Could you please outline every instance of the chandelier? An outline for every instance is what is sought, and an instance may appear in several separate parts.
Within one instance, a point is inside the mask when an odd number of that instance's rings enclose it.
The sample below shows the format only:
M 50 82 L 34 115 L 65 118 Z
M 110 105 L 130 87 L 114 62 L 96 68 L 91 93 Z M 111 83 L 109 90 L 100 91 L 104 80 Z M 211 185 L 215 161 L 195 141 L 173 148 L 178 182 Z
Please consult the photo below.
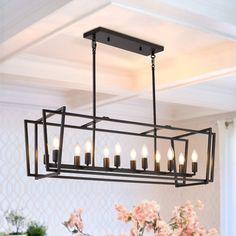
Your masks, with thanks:
M 88 32 L 84 33 L 84 38 L 91 40 L 92 44 L 92 69 L 93 75 L 92 79 L 93 89 L 93 114 L 89 115 L 67 112 L 65 105 L 57 110 L 45 109 L 42 110 L 42 117 L 36 120 L 24 120 L 27 175 L 36 179 L 51 178 L 57 178 L 100 181 L 123 182 L 173 185 L 177 187 L 189 186 L 207 184 L 214 181 L 215 144 L 216 134 L 209 128 L 198 130 L 174 127 L 169 125 L 157 125 L 156 110 L 155 60 L 156 54 L 164 50 L 163 46 L 158 45 L 104 28 L 99 27 Z M 153 123 L 147 123 L 118 119 L 102 116 L 97 116 L 96 108 L 96 50 L 97 42 L 135 53 L 151 57 L 152 91 Z M 137 158 L 137 153 L 135 149 L 130 150 L 125 154 L 122 153 L 121 146 L 118 142 L 114 147 L 115 151 L 114 156 L 111 158 L 108 147 L 104 148 L 103 156 L 96 153 L 96 135 L 101 132 L 126 136 L 140 137 L 148 139 L 153 143 L 153 154 L 149 156 L 146 144 L 142 148 L 140 160 L 140 165 L 138 165 Z M 82 148 L 78 145 L 75 146 L 75 153 L 69 164 L 65 162 L 63 158 L 64 138 L 64 133 L 66 129 L 80 131 L 78 130 L 88 131 L 92 134 L 92 138 L 86 142 L 85 147 L 84 154 L 81 155 Z M 60 134 L 53 139 L 53 149 L 51 153 L 49 150 L 48 129 L 56 126 Z M 159 148 L 159 142 L 166 141 L 168 148 L 164 160 Z M 43 147 L 41 149 L 43 154 L 39 156 L 39 126 L 42 130 Z M 195 149 L 190 150 L 190 141 L 197 142 L 201 150 L 197 152 Z M 68 122 L 72 119 L 87 121 L 79 125 Z M 97 165 L 96 159 L 103 157 L 103 165 Z M 122 162 L 127 161 L 127 154 L 130 155 L 130 160 L 125 167 Z M 110 124 L 110 126 L 98 127 L 98 123 Z M 55 116 L 59 117 L 59 121 L 51 121 L 50 119 Z M 127 128 L 130 126 L 138 127 L 133 132 Z M 125 130 L 118 128 L 122 125 L 127 125 Z M 112 128 L 106 128 L 112 126 Z

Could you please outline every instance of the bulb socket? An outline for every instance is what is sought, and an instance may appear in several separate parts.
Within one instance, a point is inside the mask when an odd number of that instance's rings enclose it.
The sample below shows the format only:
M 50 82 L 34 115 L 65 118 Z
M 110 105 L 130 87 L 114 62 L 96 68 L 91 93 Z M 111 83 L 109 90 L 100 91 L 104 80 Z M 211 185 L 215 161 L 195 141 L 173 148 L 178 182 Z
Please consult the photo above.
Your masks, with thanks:
M 103 167 L 105 168 L 109 168 L 109 159 L 111 158 L 107 157 L 104 157 L 103 160 Z
M 136 160 L 130 160 L 130 169 L 134 171 L 136 170 Z
M 46 155 L 44 153 L 43 158 L 43 164 L 46 164 Z
M 184 165 L 180 164 L 179 167 L 179 173 L 184 173 L 185 171 L 184 172 L 184 168 L 185 170 Z
M 168 160 L 168 171 L 172 172 L 174 168 L 174 160 Z
M 114 158 L 114 166 L 117 168 L 119 168 L 121 163 L 120 159 L 120 155 L 115 155 Z
M 142 157 L 142 167 L 145 171 L 148 167 L 148 160 L 145 156 L 143 159 Z
M 85 165 L 89 166 L 91 163 L 91 153 L 85 153 Z
M 160 162 L 156 162 L 155 165 L 155 171 L 160 172 Z
M 53 162 L 56 163 L 58 162 L 59 150 L 55 149 L 56 150 L 53 150 L 52 154 Z
M 196 162 L 192 162 L 192 172 L 195 174 L 198 170 L 198 163 Z
M 74 165 L 76 166 L 80 166 L 80 156 L 74 156 Z

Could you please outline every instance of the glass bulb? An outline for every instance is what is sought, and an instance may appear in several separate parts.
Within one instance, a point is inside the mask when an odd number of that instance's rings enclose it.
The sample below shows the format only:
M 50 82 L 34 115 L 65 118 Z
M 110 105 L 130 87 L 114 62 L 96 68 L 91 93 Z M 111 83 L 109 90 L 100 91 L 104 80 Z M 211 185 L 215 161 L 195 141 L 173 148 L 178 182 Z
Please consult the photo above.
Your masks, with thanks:
M 88 140 L 85 145 L 86 154 L 87 153 L 91 153 L 92 147 L 91 141 L 89 140 Z
M 161 159 L 161 155 L 159 151 L 156 152 L 155 160 L 156 158 L 156 163 L 159 163 Z
M 75 147 L 75 156 L 80 156 L 81 149 L 79 145 L 77 144 Z
M 130 153 L 131 160 L 136 160 L 136 158 L 137 154 L 135 149 L 132 149 Z
M 53 146 L 55 150 L 58 150 L 59 148 L 59 138 L 58 137 L 54 137 L 53 142 Z
M 198 160 L 198 154 L 195 149 L 194 149 L 192 153 L 191 160 L 192 158 L 192 162 L 197 162 Z
M 174 152 L 172 147 L 169 147 L 167 154 L 168 160 L 173 160 L 174 158 Z
M 148 150 L 146 145 L 143 145 L 142 150 L 142 157 L 147 158 L 148 154 Z
M 121 147 L 119 143 L 118 142 L 115 146 L 115 155 L 120 155 L 121 153 Z
M 184 165 L 185 159 L 185 158 L 182 152 L 181 152 L 179 156 L 179 163 L 180 165 Z
M 103 151 L 104 157 L 104 158 L 108 158 L 109 156 L 109 150 L 106 146 Z

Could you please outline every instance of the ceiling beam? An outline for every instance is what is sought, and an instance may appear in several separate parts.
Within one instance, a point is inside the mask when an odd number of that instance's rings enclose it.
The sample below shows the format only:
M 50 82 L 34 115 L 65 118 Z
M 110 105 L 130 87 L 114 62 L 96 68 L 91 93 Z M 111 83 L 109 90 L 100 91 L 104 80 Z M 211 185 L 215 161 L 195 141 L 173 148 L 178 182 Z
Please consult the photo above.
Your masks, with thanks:
M 100 0 L 94 1 L 89 4 L 87 0 L 74 0 L 76 1 L 71 1 L 63 7 L 62 7 L 52 14 L 45 17 L 17 34 L 5 41 L 0 45 L 0 52 L 1 50 L 0 58 L 0 62 L 4 61 L 25 50 L 38 44 L 43 42 L 48 39 L 58 34 L 68 27 L 96 12 L 111 4 L 109 0 Z M 80 11 L 77 10 L 80 9 Z
M 124 8 L 143 14 L 150 16 L 159 18 L 173 22 L 182 25 L 203 31 L 210 33 L 213 33 L 222 37 L 235 41 L 236 39 L 236 24 L 235 13 L 236 9 L 235 4 L 236 3 L 232 4 L 231 9 L 224 7 L 224 3 L 223 5 L 218 7 L 219 8 L 217 12 L 213 10 L 216 4 L 214 0 L 209 3 L 199 1 L 192 1 L 184 0 L 186 1 L 160 0 L 153 1 L 149 0 L 144 1 L 140 0 L 112 0 L 112 4 Z

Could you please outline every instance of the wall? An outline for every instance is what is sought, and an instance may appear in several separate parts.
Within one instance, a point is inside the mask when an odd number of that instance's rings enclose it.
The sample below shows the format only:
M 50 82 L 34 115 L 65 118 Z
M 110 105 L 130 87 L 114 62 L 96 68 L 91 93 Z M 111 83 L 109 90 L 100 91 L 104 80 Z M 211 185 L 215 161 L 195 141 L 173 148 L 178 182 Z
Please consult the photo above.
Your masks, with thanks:
M 204 226 L 215 227 L 219 228 L 219 178 L 217 173 L 215 183 L 204 186 L 181 188 L 181 189 L 168 186 L 114 183 L 48 179 L 36 181 L 32 178 L 26 177 L 25 158 L 24 139 L 23 120 L 26 118 L 36 118 L 40 115 L 40 111 L 13 107 L 6 107 L 2 106 L 0 116 L 0 205 L 0 231 L 8 228 L 3 216 L 4 212 L 9 209 L 22 209 L 27 218 L 34 219 L 45 223 L 48 227 L 48 236 L 61 236 L 69 234 L 62 225 L 62 223 L 73 209 L 80 207 L 85 208 L 84 217 L 86 224 L 86 231 L 98 236 L 105 235 L 112 232 L 117 235 L 122 232 L 128 231 L 129 226 L 117 221 L 114 206 L 117 203 L 121 203 L 130 208 L 136 203 L 144 199 L 156 200 L 161 205 L 161 213 L 165 219 L 169 219 L 174 206 L 181 204 L 188 200 L 194 201 L 200 199 L 206 204 L 205 211 L 200 213 L 201 221 Z M 136 140 L 134 144 L 130 138 L 120 140 L 124 153 L 133 146 L 140 147 L 142 140 Z M 107 139 L 101 137 L 101 147 L 105 144 L 114 145 L 116 141 L 114 137 Z M 66 152 L 73 153 L 69 141 Z M 82 136 L 81 144 L 88 137 Z M 75 142 L 70 138 L 71 143 Z M 127 162 L 130 157 L 126 157 Z M 216 167 L 218 170 L 218 163 Z

